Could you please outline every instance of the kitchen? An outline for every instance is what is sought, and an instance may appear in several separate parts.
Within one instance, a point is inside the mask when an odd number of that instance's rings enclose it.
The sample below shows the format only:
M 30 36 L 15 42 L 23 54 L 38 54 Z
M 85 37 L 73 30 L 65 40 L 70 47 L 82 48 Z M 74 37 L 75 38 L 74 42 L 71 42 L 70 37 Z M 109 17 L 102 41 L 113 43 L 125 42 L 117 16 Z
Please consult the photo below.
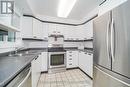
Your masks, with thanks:
M 129 35 L 129 25 L 130 11 L 129 13 L 130 1 L 128 0 L 0 0 L 0 11 L 1 9 L 0 18 L 0 87 L 130 87 L 130 69 L 129 71 L 130 63 L 129 52 L 130 47 L 129 42 L 130 42 Z

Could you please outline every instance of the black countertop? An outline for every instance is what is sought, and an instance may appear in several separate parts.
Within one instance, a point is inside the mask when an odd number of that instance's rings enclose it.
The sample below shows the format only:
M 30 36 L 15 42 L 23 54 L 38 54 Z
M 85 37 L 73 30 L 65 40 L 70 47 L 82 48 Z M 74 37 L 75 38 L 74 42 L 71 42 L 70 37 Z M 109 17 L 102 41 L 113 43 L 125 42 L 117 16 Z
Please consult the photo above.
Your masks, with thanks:
M 66 47 L 68 48 L 63 48 L 67 51 L 81 51 L 91 53 L 93 54 L 93 48 L 90 48 L 78 49 L 78 47 Z
M 46 50 L 41 49 L 43 50 L 38 50 L 34 49 L 36 50 L 29 50 L 36 53 L 20 56 L 10 56 L 12 57 L 6 56 L 1 56 L 0 59 L 0 87 L 3 87 L 5 85 L 11 80 L 19 73 L 28 65 L 30 64 L 32 60 L 36 58 L 40 53 L 46 51 Z

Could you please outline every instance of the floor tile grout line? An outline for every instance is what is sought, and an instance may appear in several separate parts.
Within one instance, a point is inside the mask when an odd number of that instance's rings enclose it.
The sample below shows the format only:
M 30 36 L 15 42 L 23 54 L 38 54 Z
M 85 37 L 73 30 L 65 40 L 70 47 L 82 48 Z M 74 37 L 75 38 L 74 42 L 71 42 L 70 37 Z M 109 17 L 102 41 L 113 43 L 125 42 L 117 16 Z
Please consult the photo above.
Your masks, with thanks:
M 63 80 L 61 76 L 61 74 L 59 74 L 61 79 L 64 86 L 65 87 Z
M 57 80 L 57 86 L 59 87 L 58 84 L 59 82 Z M 60 75 L 59 72 L 58 74 Z M 57 77 L 56 76 L 56 78 L 57 78 Z M 58 76 L 58 78 L 59 78 L 59 77 Z
M 79 74 L 83 77 L 82 78 L 86 80 L 84 81 L 88 81 L 86 79 L 81 73 L 83 73 L 87 78 L 89 76 L 85 75 L 80 69 L 81 74 L 80 72 Z M 90 78 L 88 79 L 92 81 Z
M 72 74 L 70 73 L 72 72 L 69 72 L 72 78 L 74 79 Z
M 52 74 L 42 74 L 44 75 L 41 74 L 40 76 L 39 87 L 42 87 L 40 86 L 45 87 L 55 87 L 53 86 L 57 87 L 61 87 L 59 84 L 58 86 L 58 81 L 59 79 L 59 83 L 60 81 L 62 86 L 62 87 L 66 87 L 67 86 L 72 87 L 76 86 L 74 87 L 81 87 L 82 85 L 82 83 L 78 82 L 80 83 L 76 83 L 76 80 L 77 82 L 81 80 L 77 80 L 80 79 L 80 77 L 82 81 L 85 81 L 85 83 L 83 83 L 83 86 L 87 85 L 86 86 L 88 87 L 89 85 L 89 83 L 86 83 L 88 82 L 86 81 L 90 82 L 90 87 L 92 86 L 91 83 L 92 83 L 90 79 L 89 81 L 89 77 L 87 81 L 87 77 L 87 75 L 85 78 L 85 74 L 82 72 L 80 71 L 82 70 L 77 69 L 75 70 L 70 70 L 63 72 L 61 72 L 57 74 L 56 73 Z M 75 82 L 71 84 L 71 81 Z M 58 80 L 57 79 L 58 77 Z M 48 85 L 45 85 L 46 84 Z
M 70 82 L 65 72 L 65 75 L 67 79 L 70 86 L 71 87 L 72 87 L 70 84 Z M 66 70 L 66 72 L 67 72 L 67 71 Z

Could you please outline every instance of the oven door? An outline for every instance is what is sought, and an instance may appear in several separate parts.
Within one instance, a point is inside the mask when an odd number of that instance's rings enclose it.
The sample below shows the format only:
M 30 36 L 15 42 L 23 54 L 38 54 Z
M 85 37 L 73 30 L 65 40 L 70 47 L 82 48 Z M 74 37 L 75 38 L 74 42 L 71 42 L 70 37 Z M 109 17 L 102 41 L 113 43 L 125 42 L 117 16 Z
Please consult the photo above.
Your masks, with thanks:
M 56 68 L 61 67 L 65 67 L 65 63 L 66 65 L 65 61 L 66 63 L 65 52 L 49 52 L 49 68 Z

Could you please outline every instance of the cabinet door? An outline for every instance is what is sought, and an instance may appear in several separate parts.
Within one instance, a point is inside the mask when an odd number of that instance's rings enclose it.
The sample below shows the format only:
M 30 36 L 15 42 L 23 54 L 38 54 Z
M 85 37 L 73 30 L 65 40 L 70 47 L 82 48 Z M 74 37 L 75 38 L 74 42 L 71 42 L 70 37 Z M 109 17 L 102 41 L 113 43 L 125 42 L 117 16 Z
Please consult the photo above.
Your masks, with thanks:
M 85 52 L 79 52 L 79 67 L 87 74 L 92 77 L 93 73 L 93 54 Z
M 66 25 L 65 27 L 64 25 L 65 29 L 64 27 L 65 31 L 64 29 L 65 33 L 65 39 L 68 40 L 73 40 L 75 35 L 74 31 L 75 33 L 75 30 L 73 28 L 75 27 L 73 26 Z
M 56 28 L 57 28 L 56 24 L 48 24 L 48 28 L 49 32 L 48 31 L 49 35 L 57 33 L 56 32 Z
M 93 37 L 93 21 L 91 21 L 87 23 L 84 25 L 84 35 L 86 39 L 92 39 Z
M 67 68 L 72 68 L 74 66 L 72 65 L 73 63 L 72 51 L 67 51 L 66 55 L 67 53 L 66 58 L 67 56 Z
M 49 28 L 49 24 L 47 23 L 42 23 L 43 31 L 43 39 L 47 40 L 48 38 Z
M 33 18 L 33 37 L 35 38 L 42 39 L 42 32 L 43 34 L 42 27 L 42 23 L 38 20 Z
M 47 71 L 48 59 L 47 61 L 48 57 L 47 59 L 48 55 L 48 52 L 42 52 L 41 57 L 41 65 L 40 63 L 41 67 L 41 72 Z
M 21 28 L 22 39 L 23 38 L 33 38 L 33 30 L 32 29 L 33 25 L 32 21 L 33 23 L 33 19 L 30 17 L 22 17 Z
M 39 22 L 39 37 L 40 39 L 44 39 L 44 34 L 43 31 L 44 33 L 43 26 L 42 22 Z
M 94 76 L 92 76 L 93 74 L 93 54 L 89 53 L 86 53 L 85 51 L 85 53 L 84 62 L 85 60 L 84 65 L 84 69 L 83 69 L 85 73 L 92 77 Z
M 84 70 L 85 60 L 85 56 L 84 52 L 80 51 L 82 52 L 79 52 L 79 67 L 83 70 Z
M 40 75 L 41 71 L 40 73 L 40 66 L 41 62 L 40 64 L 41 59 L 40 55 L 38 58 L 33 60 L 31 63 L 32 71 L 32 76 L 31 74 L 32 78 L 32 87 L 37 87 L 37 85 Z
M 83 25 L 79 25 L 81 26 L 75 26 L 74 30 L 75 28 L 74 36 L 75 34 L 75 39 L 78 40 L 84 40 L 84 29 Z
M 74 67 L 78 67 L 78 51 L 73 51 L 72 53 L 73 61 L 72 59 L 73 65 Z
M 93 21 L 89 21 L 91 22 L 88 22 L 88 39 L 92 39 L 93 37 Z
M 54 29 L 53 27 L 52 29 L 54 34 L 54 32 L 57 34 L 63 35 L 63 27 L 65 26 L 58 24 L 53 24 Z

